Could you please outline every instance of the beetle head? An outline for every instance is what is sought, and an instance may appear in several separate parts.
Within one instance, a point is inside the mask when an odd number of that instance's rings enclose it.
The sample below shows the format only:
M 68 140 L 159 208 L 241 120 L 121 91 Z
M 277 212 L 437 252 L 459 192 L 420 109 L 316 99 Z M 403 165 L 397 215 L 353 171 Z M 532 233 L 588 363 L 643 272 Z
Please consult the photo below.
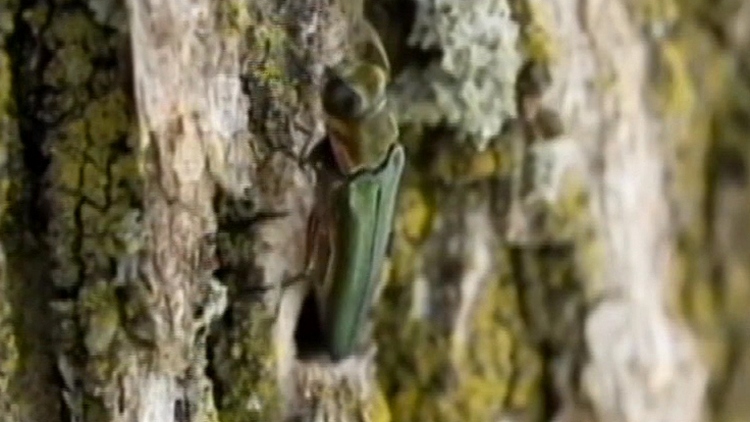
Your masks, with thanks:
M 322 92 L 323 108 L 330 116 L 345 119 L 359 120 L 379 111 L 384 107 L 387 78 L 385 71 L 377 65 L 359 63 L 348 69 L 344 68 L 342 72 L 337 72 L 328 68 L 326 80 Z

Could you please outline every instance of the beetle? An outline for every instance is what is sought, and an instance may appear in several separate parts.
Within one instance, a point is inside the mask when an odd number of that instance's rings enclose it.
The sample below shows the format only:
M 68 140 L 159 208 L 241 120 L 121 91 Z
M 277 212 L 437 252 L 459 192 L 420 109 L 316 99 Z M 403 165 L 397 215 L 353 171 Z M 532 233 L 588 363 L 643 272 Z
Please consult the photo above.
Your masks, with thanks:
M 398 142 L 399 133 L 395 118 L 387 106 L 386 90 L 390 71 L 387 57 L 377 35 L 371 28 L 370 45 L 359 51 L 366 51 L 365 59 L 346 63 L 333 70 L 329 69 L 321 95 L 329 143 L 338 177 L 332 188 L 322 200 L 322 204 L 312 216 L 308 230 L 308 261 L 315 282 L 314 286 L 326 349 L 333 360 L 345 358 L 355 352 L 369 313 L 379 283 L 391 232 L 400 182 L 405 163 L 404 149 Z

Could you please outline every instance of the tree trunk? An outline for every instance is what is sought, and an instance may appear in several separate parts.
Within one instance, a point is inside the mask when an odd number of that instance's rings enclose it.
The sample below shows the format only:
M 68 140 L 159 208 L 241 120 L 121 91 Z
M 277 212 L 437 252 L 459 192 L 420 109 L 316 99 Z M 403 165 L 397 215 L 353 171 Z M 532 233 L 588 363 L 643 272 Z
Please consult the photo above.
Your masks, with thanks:
M 392 64 L 389 98 L 407 154 L 391 247 L 364 349 L 335 363 L 319 352 L 322 340 L 308 308 L 313 281 L 306 272 L 307 226 L 321 184 L 310 153 L 327 140 L 320 91 L 326 69 L 346 58 L 359 3 L 316 0 L 0 0 L 0 139 L 3 162 L 0 311 L 0 420 L 7 421 L 558 421 L 742 421 L 750 418 L 742 393 L 750 375 L 746 330 L 750 287 L 747 173 L 748 66 L 750 7 L 740 0 L 412 0 L 367 0 L 363 13 L 380 34 Z

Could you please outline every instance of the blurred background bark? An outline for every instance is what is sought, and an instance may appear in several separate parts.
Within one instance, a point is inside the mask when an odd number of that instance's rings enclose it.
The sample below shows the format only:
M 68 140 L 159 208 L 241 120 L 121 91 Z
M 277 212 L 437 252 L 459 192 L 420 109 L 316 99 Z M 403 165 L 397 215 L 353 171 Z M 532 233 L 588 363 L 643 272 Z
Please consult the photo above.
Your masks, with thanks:
M 302 280 L 306 222 L 315 199 L 316 176 L 306 154 L 325 137 L 319 93 L 324 68 L 341 60 L 356 2 L 319 0 L 0 0 L 0 155 L 2 159 L 2 276 L 0 280 L 0 421 L 333 421 L 747 421 L 750 414 L 743 392 L 750 378 L 747 337 L 750 296 L 750 208 L 746 164 L 750 150 L 750 5 L 740 0 L 366 0 L 361 8 L 382 37 L 392 63 L 391 104 L 398 118 L 408 157 L 384 285 L 374 310 L 370 350 L 335 364 L 307 352 L 319 341 L 302 308 L 310 286 Z

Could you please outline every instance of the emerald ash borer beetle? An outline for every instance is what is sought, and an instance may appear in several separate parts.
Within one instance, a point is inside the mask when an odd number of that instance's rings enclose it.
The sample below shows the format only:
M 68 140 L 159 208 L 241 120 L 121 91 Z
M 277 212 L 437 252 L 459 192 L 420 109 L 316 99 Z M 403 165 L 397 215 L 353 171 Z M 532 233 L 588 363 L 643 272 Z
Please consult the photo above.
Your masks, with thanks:
M 344 64 L 328 72 L 321 95 L 326 121 L 327 135 L 337 180 L 327 192 L 322 204 L 313 213 L 308 234 L 308 266 L 311 270 L 326 350 L 335 361 L 355 353 L 364 331 L 381 276 L 392 228 L 398 190 L 405 162 L 405 153 L 398 141 L 398 127 L 392 112 L 388 110 L 386 91 L 390 71 L 388 61 L 379 39 L 375 35 L 368 50 L 371 57 Z

